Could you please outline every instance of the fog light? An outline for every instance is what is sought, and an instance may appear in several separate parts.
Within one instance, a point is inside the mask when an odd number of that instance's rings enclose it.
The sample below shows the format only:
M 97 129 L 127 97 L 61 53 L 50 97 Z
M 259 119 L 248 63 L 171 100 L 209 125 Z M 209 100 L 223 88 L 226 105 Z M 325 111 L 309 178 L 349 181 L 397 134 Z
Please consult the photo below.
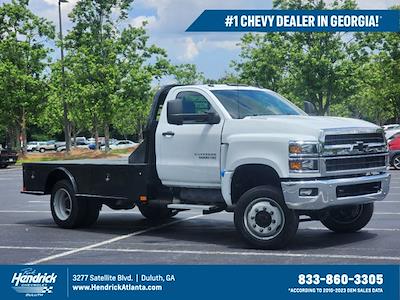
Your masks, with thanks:
M 316 196 L 318 193 L 318 188 L 303 188 L 299 190 L 299 196 L 308 197 L 312 196 Z

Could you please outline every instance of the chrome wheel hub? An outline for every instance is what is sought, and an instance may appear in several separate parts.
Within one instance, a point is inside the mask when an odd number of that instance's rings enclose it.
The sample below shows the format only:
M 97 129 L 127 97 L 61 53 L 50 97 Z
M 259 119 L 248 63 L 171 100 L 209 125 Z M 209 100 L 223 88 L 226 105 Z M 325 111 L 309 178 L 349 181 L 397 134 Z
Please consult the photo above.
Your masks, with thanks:
M 72 201 L 71 197 L 69 193 L 66 189 L 60 188 L 62 189 L 57 190 L 55 194 L 53 203 L 54 211 L 56 215 L 59 219 L 63 221 L 67 220 L 70 215 L 71 215 L 72 207 Z
M 255 237 L 259 239 L 267 240 L 276 237 L 281 231 L 285 222 L 283 210 L 282 209 L 277 202 L 272 199 L 266 198 L 259 198 L 252 201 L 247 207 L 245 211 L 244 220 L 245 226 L 249 233 Z

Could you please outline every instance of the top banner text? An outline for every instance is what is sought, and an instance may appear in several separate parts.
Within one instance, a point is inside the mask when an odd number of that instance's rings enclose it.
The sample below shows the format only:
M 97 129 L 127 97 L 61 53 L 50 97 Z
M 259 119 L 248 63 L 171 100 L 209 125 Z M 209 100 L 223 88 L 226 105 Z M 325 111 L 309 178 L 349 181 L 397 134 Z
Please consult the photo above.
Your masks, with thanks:
M 280 32 L 289 31 L 312 32 L 331 32 L 335 31 L 350 32 L 400 32 L 400 10 L 205 10 L 189 27 L 186 31 L 191 32 L 249 32 L 253 31 L 262 32 Z

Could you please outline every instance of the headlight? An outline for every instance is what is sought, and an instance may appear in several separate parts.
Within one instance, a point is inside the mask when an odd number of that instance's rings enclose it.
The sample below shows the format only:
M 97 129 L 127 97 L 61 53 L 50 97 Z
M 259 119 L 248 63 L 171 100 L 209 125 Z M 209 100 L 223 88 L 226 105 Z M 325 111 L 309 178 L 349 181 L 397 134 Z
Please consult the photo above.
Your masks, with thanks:
M 319 172 L 319 160 L 318 156 L 319 152 L 319 147 L 317 142 L 292 141 L 289 144 L 289 168 L 290 172 Z
M 290 156 L 309 155 L 318 155 L 318 144 L 313 142 L 290 142 L 289 145 L 289 154 Z
M 317 171 L 319 170 L 318 165 L 318 160 L 316 159 L 307 159 L 303 160 L 290 160 L 289 162 L 289 166 L 290 170 L 295 172 L 310 171 Z

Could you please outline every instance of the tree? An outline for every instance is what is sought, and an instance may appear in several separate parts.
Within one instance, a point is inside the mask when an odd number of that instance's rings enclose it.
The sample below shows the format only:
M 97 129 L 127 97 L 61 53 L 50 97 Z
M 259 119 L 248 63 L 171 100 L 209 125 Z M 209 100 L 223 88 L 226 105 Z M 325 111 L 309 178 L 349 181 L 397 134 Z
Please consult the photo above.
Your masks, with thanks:
M 329 109 L 332 104 L 339 103 L 354 93 L 354 62 L 351 55 L 354 45 L 349 37 L 345 36 L 341 33 L 321 32 L 304 33 L 296 32 L 290 33 L 246 34 L 241 41 L 240 62 L 234 62 L 234 66 L 239 75 L 246 83 L 253 84 L 272 89 L 285 95 L 298 104 L 306 100 L 314 103 L 320 115 L 329 114 Z M 357 6 L 353 0 L 334 1 L 329 8 L 323 0 L 274 0 L 274 8 L 285 9 L 352 9 Z
M 12 0 L 11 3 L 4 3 L 0 8 L 0 78 L 2 78 L 0 85 L 0 98 L 8 101 L 0 101 L 0 113 L 2 117 L 8 120 L 7 124 L 10 131 L 13 132 L 15 146 L 20 147 L 19 141 L 21 136 L 22 150 L 26 153 L 27 137 L 27 129 L 28 125 L 35 122 L 35 116 L 45 102 L 46 96 L 45 71 L 50 50 L 45 45 L 45 40 L 54 38 L 54 26 L 48 21 L 33 14 L 28 8 L 29 0 Z
M 282 81 L 286 74 L 288 55 L 290 47 L 285 34 L 278 33 L 256 34 L 249 33 L 244 35 L 241 40 L 241 45 L 240 62 L 233 62 L 232 65 L 238 73 L 242 82 L 248 84 L 271 89 L 277 91 L 281 89 Z
M 198 72 L 196 65 L 192 64 L 182 64 L 180 65 L 172 66 L 171 71 L 171 72 L 174 77 L 174 78 L 178 84 L 194 84 L 203 83 L 205 80 L 204 74 L 202 72 Z
M 400 122 L 400 33 L 378 32 L 380 33 L 368 33 L 356 35 L 358 43 L 358 53 L 359 59 L 363 61 L 363 66 L 360 68 L 358 93 L 354 97 L 351 106 L 363 113 L 365 117 L 376 122 L 381 124 L 387 122 Z M 400 9 L 400 6 L 396 6 L 391 9 Z
M 109 147 L 110 128 L 114 127 L 123 134 L 127 134 L 130 130 L 140 132 L 143 126 L 145 116 L 147 112 L 152 80 L 166 74 L 170 67 L 164 50 L 154 45 L 148 45 L 148 37 L 144 28 L 145 22 L 141 28 L 135 28 L 131 26 L 124 27 L 123 22 L 126 18 L 132 0 L 128 1 L 82 0 L 76 5 L 70 16 L 75 25 L 66 38 L 66 47 L 68 51 L 65 61 L 66 72 L 71 74 L 74 82 L 72 86 L 68 88 L 79 92 L 72 92 L 68 105 L 82 108 L 75 113 L 82 116 L 82 109 L 90 122 L 98 146 L 99 131 L 104 130 L 106 151 Z

